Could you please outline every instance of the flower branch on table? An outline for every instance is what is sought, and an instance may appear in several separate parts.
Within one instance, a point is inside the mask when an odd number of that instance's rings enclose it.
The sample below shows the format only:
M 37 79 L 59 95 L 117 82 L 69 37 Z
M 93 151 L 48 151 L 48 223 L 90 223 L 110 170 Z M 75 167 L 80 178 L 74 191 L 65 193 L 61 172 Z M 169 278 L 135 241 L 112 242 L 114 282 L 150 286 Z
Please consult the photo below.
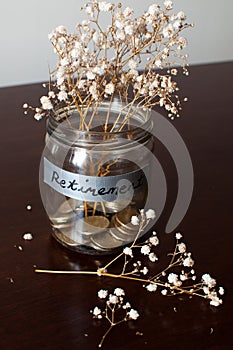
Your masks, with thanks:
M 188 295 L 200 297 L 209 300 L 210 305 L 216 307 L 222 304 L 222 297 L 224 293 L 223 287 L 218 287 L 216 280 L 207 273 L 204 273 L 198 281 L 194 266 L 195 262 L 185 243 L 182 240 L 182 235 L 179 231 L 175 235 L 175 247 L 172 253 L 168 253 L 169 262 L 165 268 L 160 271 L 156 269 L 159 258 L 156 251 L 160 241 L 155 230 L 152 234 L 145 242 L 141 243 L 137 240 L 141 232 L 146 229 L 150 221 L 154 219 L 155 215 L 154 210 L 150 209 L 146 211 L 141 210 L 139 215 L 131 217 L 131 220 L 138 229 L 138 233 L 133 243 L 124 248 L 122 252 L 112 259 L 104 266 L 99 268 L 95 271 L 56 271 L 36 269 L 35 272 L 62 274 L 95 275 L 101 277 L 105 277 L 141 283 L 146 290 L 151 293 L 158 292 L 164 296 Z M 102 338 L 99 346 L 101 347 L 108 333 L 118 324 L 130 320 L 136 320 L 139 316 L 138 311 L 132 309 L 129 304 L 124 304 L 124 298 L 125 293 L 123 289 L 118 286 L 112 294 L 106 289 L 99 290 L 98 294 L 98 298 L 106 300 L 105 310 L 101 310 L 97 305 L 92 311 L 93 317 L 99 319 L 106 318 L 110 324 L 109 328 Z M 111 268 L 113 264 L 118 264 L 119 272 L 111 272 Z M 114 317 L 120 313 L 120 320 Z M 123 314 L 118 311 L 123 309 L 125 311 Z M 146 265 L 145 258 L 147 259 L 149 266 Z M 128 305 L 129 307 L 123 307 L 123 305 Z

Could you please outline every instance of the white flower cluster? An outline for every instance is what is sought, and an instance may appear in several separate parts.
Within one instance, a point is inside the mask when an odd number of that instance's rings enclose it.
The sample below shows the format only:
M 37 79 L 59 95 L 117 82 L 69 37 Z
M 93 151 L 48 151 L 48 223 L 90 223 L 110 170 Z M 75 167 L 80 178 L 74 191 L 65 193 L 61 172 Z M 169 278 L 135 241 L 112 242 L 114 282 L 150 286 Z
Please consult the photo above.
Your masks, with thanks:
M 147 266 L 143 266 L 143 262 L 147 256 L 150 262 L 158 261 L 158 255 L 152 250 L 159 245 L 159 238 L 154 230 L 150 238 L 144 243 L 140 243 L 135 242 L 129 247 L 124 248 L 123 253 L 133 259 L 133 249 L 139 249 L 140 254 L 143 256 L 143 259 L 133 263 L 133 268 L 131 272 L 126 271 L 125 267 L 123 270 L 126 275 L 130 274 L 136 276 L 148 276 L 147 279 L 148 284 L 143 284 L 147 291 L 152 292 L 158 291 L 158 285 L 162 295 L 173 295 L 182 293 L 201 296 L 210 300 L 210 304 L 214 306 L 218 306 L 223 303 L 221 297 L 224 293 L 224 290 L 221 286 L 217 292 L 216 288 L 216 280 L 212 278 L 209 274 L 204 274 L 202 277 L 201 282 L 195 282 L 197 278 L 193 266 L 195 264 L 190 252 L 187 252 L 187 248 L 185 243 L 181 241 L 183 235 L 179 232 L 175 233 L 176 243 L 175 251 L 171 254 L 171 260 L 168 266 L 162 271 L 154 276 L 149 276 L 149 270 Z M 149 220 L 155 218 L 155 212 L 151 209 L 146 212 L 142 209 L 139 216 L 133 216 L 131 222 L 140 228 L 141 226 L 145 227 Z M 145 278 L 143 277 L 143 281 L 145 282 Z M 203 294 L 199 293 L 203 290 Z M 182 268 L 179 273 L 179 268 Z
M 220 306 L 218 305 L 222 304 L 222 299 L 219 297 L 223 295 L 224 295 L 224 288 L 219 286 L 218 293 L 215 288 L 217 283 L 216 284 L 216 280 L 212 278 L 209 274 L 205 274 L 203 275 L 202 276 L 202 285 L 203 291 L 208 299 L 210 299 L 210 305 L 215 306 Z
M 139 316 L 139 315 L 138 311 L 132 308 L 130 303 L 127 301 L 125 301 L 125 293 L 123 289 L 118 287 L 114 290 L 113 294 L 109 293 L 109 291 L 104 289 L 99 290 L 98 293 L 98 297 L 101 299 L 105 299 L 106 305 L 106 306 L 103 311 L 97 306 L 95 306 L 93 310 L 89 311 L 93 314 L 93 318 L 102 319 L 104 316 L 108 321 L 112 322 L 109 320 L 115 319 L 115 321 L 113 325 L 115 325 L 122 322 L 122 318 L 118 320 L 117 322 L 116 317 L 116 312 L 120 310 L 125 310 L 123 314 L 124 314 L 124 316 L 123 321 L 134 320 L 136 320 Z M 111 315 L 108 314 L 110 313 Z M 122 317 L 122 313 L 121 316 Z
M 137 226 L 141 223 L 139 222 L 145 221 L 154 220 L 156 216 L 155 211 L 152 209 L 148 209 L 145 213 L 144 209 L 141 209 L 140 211 L 140 215 L 138 216 L 135 215 L 131 217 L 131 223 L 135 226 Z
M 138 236 L 139 238 L 140 232 L 142 232 L 151 220 L 155 219 L 156 215 L 154 210 L 153 209 L 149 209 L 145 212 L 143 208 L 142 210 L 141 208 L 140 213 L 138 216 L 135 215 L 131 217 L 131 224 L 135 226 L 139 226 Z M 148 255 L 150 261 L 154 262 L 158 260 L 156 254 L 152 251 L 151 250 L 153 246 L 157 246 L 159 244 L 159 240 L 157 236 L 156 237 L 156 233 L 154 230 L 153 235 L 146 243 L 141 246 L 141 253 L 144 255 Z M 129 247 L 125 247 L 123 250 L 123 253 L 131 258 L 133 258 L 133 252 L 134 242 L 133 245 Z M 146 275 L 146 271 L 144 268 L 141 272 Z
M 159 239 L 155 231 L 153 231 L 152 235 L 141 247 L 140 251 L 142 255 L 148 256 L 148 257 L 151 262 L 154 262 L 158 261 L 158 257 L 157 256 L 153 250 L 153 247 L 155 247 L 159 245 Z
M 165 0 L 163 7 L 156 4 L 150 6 L 140 17 L 135 17 L 133 9 L 127 7 L 123 9 L 121 4 L 115 4 L 104 1 L 90 0 L 83 8 L 89 18 L 76 25 L 76 33 L 70 34 L 64 26 L 58 26 L 49 34 L 49 38 L 58 57 L 58 64 L 51 74 L 51 81 L 47 95 L 42 96 L 40 100 L 41 104 L 39 108 L 29 107 L 35 111 L 34 117 L 38 120 L 61 106 L 68 109 L 79 106 L 79 112 L 85 114 L 84 107 L 96 105 L 107 99 L 111 99 L 115 96 L 120 97 L 122 101 L 128 101 L 129 90 L 132 90 L 134 104 L 138 103 L 142 107 L 149 109 L 156 105 L 163 107 L 168 111 L 170 117 L 179 116 L 180 102 L 177 93 L 178 87 L 172 76 L 179 72 L 171 66 L 182 65 L 184 73 L 188 75 L 186 65 L 187 55 L 181 53 L 187 42 L 180 34 L 183 30 L 193 25 L 186 24 L 186 17 L 183 12 L 171 13 L 172 1 Z M 100 19 L 102 14 L 110 17 L 110 25 L 102 29 Z M 146 62 L 142 71 L 139 66 L 142 61 Z M 24 103 L 25 113 L 27 113 L 28 105 Z M 160 68 L 165 68 L 166 72 L 159 72 Z

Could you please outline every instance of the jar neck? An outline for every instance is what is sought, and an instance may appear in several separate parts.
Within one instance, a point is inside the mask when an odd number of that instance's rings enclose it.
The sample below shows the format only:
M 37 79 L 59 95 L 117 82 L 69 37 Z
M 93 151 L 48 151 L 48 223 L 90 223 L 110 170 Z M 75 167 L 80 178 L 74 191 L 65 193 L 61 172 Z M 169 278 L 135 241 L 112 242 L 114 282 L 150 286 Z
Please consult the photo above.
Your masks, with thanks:
M 47 123 L 47 129 L 48 135 L 60 142 L 68 145 L 88 147 L 95 146 L 102 142 L 114 148 L 114 143 L 118 148 L 121 143 L 127 140 L 144 143 L 149 136 L 153 126 L 151 118 L 151 111 L 136 107 L 132 105 L 127 105 L 115 102 L 110 105 L 107 103 L 103 103 L 88 109 L 83 109 L 81 114 L 77 109 L 73 108 L 67 112 L 63 109 L 56 111 L 56 114 L 51 115 Z

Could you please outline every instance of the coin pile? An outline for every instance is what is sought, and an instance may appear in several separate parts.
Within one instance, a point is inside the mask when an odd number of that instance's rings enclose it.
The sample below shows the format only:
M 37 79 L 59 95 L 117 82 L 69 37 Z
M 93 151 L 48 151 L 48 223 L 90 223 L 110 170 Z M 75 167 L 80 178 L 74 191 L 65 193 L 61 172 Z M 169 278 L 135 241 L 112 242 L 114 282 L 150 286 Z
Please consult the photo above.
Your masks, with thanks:
M 92 236 L 91 239 L 92 247 L 98 251 L 106 251 L 106 252 L 112 249 L 120 247 L 122 244 L 123 243 L 113 237 L 109 232 L 109 229 L 104 232 L 104 233 L 97 235 Z
M 77 201 L 70 199 L 68 199 L 60 205 L 57 211 L 52 218 L 51 218 L 56 238 L 63 244 L 74 247 L 85 246 L 92 248 L 98 251 L 108 251 L 124 245 L 134 240 L 138 232 L 138 228 L 131 224 L 131 216 L 139 214 L 135 207 L 129 206 L 111 216 L 111 214 L 107 214 L 107 216 L 101 215 L 97 209 L 94 216 L 93 213 L 93 208 L 89 208 L 86 217 L 85 214 L 83 205 Z
M 137 227 L 131 224 L 131 217 L 138 214 L 137 210 L 133 207 L 129 206 L 123 210 L 113 216 L 112 221 L 112 228 L 110 231 L 111 235 L 115 238 L 122 241 L 127 243 L 133 241 L 135 238 L 138 232 Z
M 92 236 L 91 239 L 94 248 L 100 250 L 107 250 L 116 248 L 124 245 L 134 240 L 138 232 L 137 228 L 131 224 L 131 216 L 139 214 L 135 208 L 129 206 L 123 210 L 113 216 L 111 222 L 111 227 L 103 233 L 98 235 Z
M 115 200 L 111 202 L 105 202 L 104 204 L 105 208 L 109 211 L 113 213 L 119 212 L 120 211 L 126 207 L 128 203 L 128 201 L 125 201 L 121 199 L 122 200 Z
M 66 244 L 70 246 L 86 245 L 89 246 L 91 245 L 91 237 L 101 233 L 109 226 L 110 222 L 107 217 L 97 215 L 93 215 L 85 217 L 83 215 L 82 217 L 75 215 L 77 216 L 72 219 L 58 225 L 52 225 L 55 229 L 55 233 L 58 239 L 62 241 Z

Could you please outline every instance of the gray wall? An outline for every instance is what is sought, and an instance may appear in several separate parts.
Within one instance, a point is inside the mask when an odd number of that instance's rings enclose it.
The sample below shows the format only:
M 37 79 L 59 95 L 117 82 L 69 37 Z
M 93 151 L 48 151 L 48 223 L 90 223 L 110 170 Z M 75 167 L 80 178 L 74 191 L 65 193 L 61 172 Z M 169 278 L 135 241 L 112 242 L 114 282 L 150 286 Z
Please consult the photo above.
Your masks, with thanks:
M 21 0 L 17 1 L 9 0 L 0 0 L 0 86 L 8 86 L 48 80 L 48 66 L 54 67 L 56 61 L 52 48 L 48 40 L 47 35 L 55 27 L 61 24 L 65 25 L 73 33 L 75 24 L 79 22 L 84 14 L 80 14 L 79 8 L 84 4 L 84 0 Z M 233 59 L 233 26 L 232 22 L 233 6 L 233 0 L 174 0 L 175 6 L 175 10 L 182 10 L 187 14 L 189 22 L 195 22 L 195 28 L 187 31 L 185 35 L 189 42 L 188 52 L 190 57 L 189 62 L 193 64 L 207 63 L 231 60 Z M 122 5 L 133 7 L 137 15 L 141 14 L 154 0 L 122 0 Z M 156 1 L 161 4 L 161 0 Z

